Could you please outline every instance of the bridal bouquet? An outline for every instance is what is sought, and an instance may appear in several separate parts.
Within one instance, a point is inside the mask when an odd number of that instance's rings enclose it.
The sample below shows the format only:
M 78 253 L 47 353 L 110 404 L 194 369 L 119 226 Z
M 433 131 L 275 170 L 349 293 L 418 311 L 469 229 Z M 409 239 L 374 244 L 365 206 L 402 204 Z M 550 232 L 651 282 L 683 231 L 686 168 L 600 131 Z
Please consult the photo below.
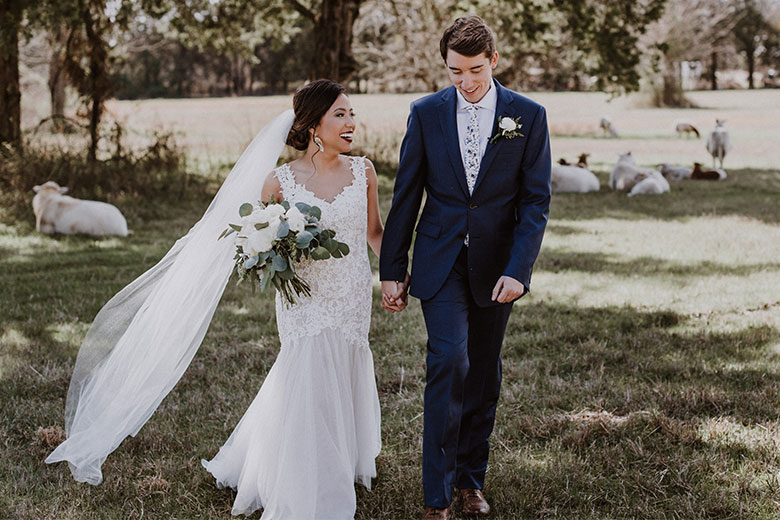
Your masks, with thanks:
M 341 258 L 349 253 L 348 244 L 335 240 L 335 231 L 321 228 L 319 220 L 321 216 L 320 208 L 300 202 L 291 207 L 288 201 L 276 202 L 270 201 L 266 204 L 261 202 L 256 206 L 247 202 L 239 207 L 240 224 L 232 224 L 220 234 L 219 239 L 235 233 L 235 268 L 240 281 L 249 278 L 253 283 L 259 279 L 262 292 L 272 283 L 289 304 L 295 304 L 295 296 L 311 296 L 310 285 L 296 273 L 294 264 L 305 258 L 324 260 L 332 257 Z

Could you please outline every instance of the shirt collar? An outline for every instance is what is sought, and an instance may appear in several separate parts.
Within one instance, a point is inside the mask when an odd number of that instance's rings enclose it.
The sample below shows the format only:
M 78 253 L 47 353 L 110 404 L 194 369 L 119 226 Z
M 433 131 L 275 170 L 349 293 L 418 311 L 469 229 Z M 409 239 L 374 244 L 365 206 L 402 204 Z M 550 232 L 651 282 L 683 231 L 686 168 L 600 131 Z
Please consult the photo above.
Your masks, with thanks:
M 492 78 L 490 84 L 490 89 L 482 99 L 476 103 L 472 103 L 480 108 L 489 110 L 495 112 L 497 101 L 497 90 L 493 84 Z M 456 110 L 461 111 L 465 110 L 467 106 L 473 104 L 465 99 L 465 98 L 460 91 L 456 87 L 457 99 L 457 105 Z

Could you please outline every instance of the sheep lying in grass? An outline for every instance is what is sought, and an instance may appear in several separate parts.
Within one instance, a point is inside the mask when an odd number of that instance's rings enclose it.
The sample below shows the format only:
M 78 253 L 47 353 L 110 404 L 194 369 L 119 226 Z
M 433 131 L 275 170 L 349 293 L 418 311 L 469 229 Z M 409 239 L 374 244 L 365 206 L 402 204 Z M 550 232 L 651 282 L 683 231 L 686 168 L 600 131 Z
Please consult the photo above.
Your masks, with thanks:
M 630 151 L 620 155 L 618 160 L 611 173 L 609 183 L 611 190 L 627 191 L 634 187 L 637 183 L 650 176 L 654 173 L 660 173 L 653 169 L 636 166 L 634 159 Z
M 628 195 L 630 198 L 637 195 L 660 194 L 671 191 L 669 183 L 659 171 L 652 171 L 651 174 L 633 186 Z
M 610 119 L 606 117 L 601 117 L 599 125 L 600 129 L 603 131 L 605 136 L 609 136 L 611 138 L 617 138 L 618 134 L 614 125 Z
M 706 148 L 713 158 L 713 169 L 717 158 L 720 163 L 720 168 L 723 168 L 723 160 L 731 148 L 731 143 L 729 134 L 723 125 L 725 122 L 724 120 L 716 119 L 716 127 L 710 134 L 707 141 Z
M 671 165 L 664 163 L 659 165 L 658 169 L 665 178 L 670 181 L 678 181 L 692 177 L 691 176 L 692 168 L 679 165 Z
M 714 169 L 710 170 L 704 170 L 699 162 L 694 163 L 694 168 L 691 174 L 690 178 L 696 180 L 712 180 L 716 181 L 723 180 L 727 177 L 726 171 L 721 168 Z
M 36 193 L 32 201 L 33 209 L 36 219 L 36 230 L 46 234 L 60 233 L 67 234 L 83 233 L 95 236 L 113 235 L 128 236 L 127 222 L 119 209 L 112 205 L 104 202 L 77 199 L 63 194 L 69 189 L 51 181 L 42 184 L 33 188 Z
M 571 165 L 556 164 L 552 166 L 551 181 L 552 193 L 583 193 L 595 191 L 599 191 L 600 187 L 599 180 L 592 172 L 585 168 Z
M 695 134 L 696 138 L 700 138 L 700 134 L 696 127 L 690 121 L 686 120 L 677 120 L 675 123 L 675 130 L 679 137 L 683 135 L 687 136 L 691 134 Z

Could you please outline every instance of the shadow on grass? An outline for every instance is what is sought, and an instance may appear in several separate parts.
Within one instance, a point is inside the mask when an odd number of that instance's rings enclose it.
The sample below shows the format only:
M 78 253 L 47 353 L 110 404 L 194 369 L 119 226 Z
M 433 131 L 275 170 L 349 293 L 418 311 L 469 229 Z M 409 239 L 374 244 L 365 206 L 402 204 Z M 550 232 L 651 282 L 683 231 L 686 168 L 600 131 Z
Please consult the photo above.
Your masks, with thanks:
M 597 273 L 608 273 L 624 276 L 637 275 L 635 274 L 650 275 L 663 274 L 679 276 L 740 275 L 747 275 L 769 270 L 775 271 L 780 269 L 780 263 L 775 262 L 771 263 L 740 265 L 736 266 L 707 261 L 690 264 L 679 263 L 648 256 L 625 260 L 616 261 L 615 257 L 602 253 L 568 251 L 550 248 L 543 248 L 535 265 L 536 270 L 550 272 L 575 271 Z
M 521 306 L 512 316 L 504 349 L 504 385 L 494 443 L 492 484 L 504 499 L 501 517 L 630 518 L 739 518 L 747 511 L 755 514 L 776 508 L 777 473 L 780 469 L 780 457 L 775 437 L 780 427 L 780 374 L 777 354 L 772 347 L 780 338 L 780 332 L 768 327 L 749 328 L 729 333 L 680 333 L 675 328 L 685 318 L 667 311 L 646 312 L 628 308 L 576 308 L 560 305 L 534 304 Z M 759 431 L 746 439 L 728 437 L 709 423 L 725 418 L 739 428 Z M 757 473 L 771 475 L 765 487 L 756 486 Z M 720 443 L 707 442 L 706 432 L 723 439 Z

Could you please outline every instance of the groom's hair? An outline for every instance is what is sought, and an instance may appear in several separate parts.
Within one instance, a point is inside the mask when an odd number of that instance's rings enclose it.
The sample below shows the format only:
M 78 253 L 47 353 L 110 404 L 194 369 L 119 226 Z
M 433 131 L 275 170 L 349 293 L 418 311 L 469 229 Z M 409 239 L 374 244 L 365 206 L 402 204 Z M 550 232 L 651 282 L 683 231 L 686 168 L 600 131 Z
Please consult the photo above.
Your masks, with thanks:
M 295 117 L 294 122 L 287 139 L 287 144 L 301 151 L 306 150 L 311 139 L 309 130 L 317 126 L 322 118 L 340 95 L 346 93 L 346 88 L 338 83 L 325 79 L 320 79 L 307 84 L 299 88 L 293 96 L 293 106 Z
M 496 49 L 495 40 L 492 31 L 479 16 L 467 16 L 458 18 L 445 30 L 440 42 L 441 55 L 446 64 L 447 53 L 450 49 L 464 56 L 472 57 L 484 53 L 488 58 L 492 57 Z

